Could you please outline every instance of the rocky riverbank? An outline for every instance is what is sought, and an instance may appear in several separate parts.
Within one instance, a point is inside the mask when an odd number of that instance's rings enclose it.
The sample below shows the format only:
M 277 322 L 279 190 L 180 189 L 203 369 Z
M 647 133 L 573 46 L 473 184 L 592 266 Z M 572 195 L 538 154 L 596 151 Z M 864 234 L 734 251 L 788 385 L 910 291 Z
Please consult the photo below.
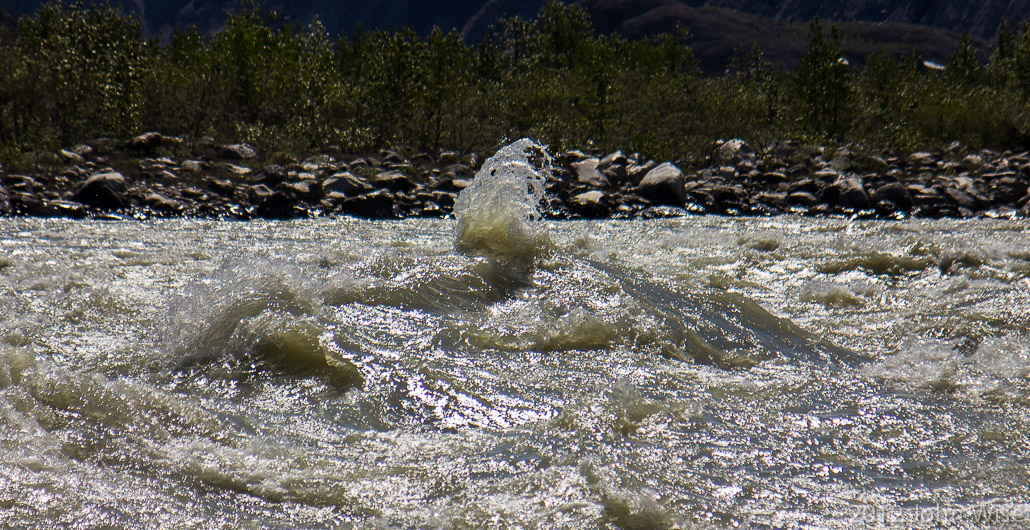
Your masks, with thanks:
M 784 140 L 757 152 L 741 140 L 717 141 L 708 162 L 697 168 L 681 162 L 655 161 L 630 153 L 564 152 L 555 157 L 543 214 L 549 218 L 650 218 L 706 213 L 725 215 L 773 215 L 787 213 L 821 216 L 855 216 L 861 218 L 948 217 L 1030 217 L 1030 152 L 971 151 L 956 144 L 943 151 L 884 157 L 856 148 L 811 147 Z M 0 215 L 113 219 L 187 216 L 246 220 L 254 218 L 284 219 L 341 215 L 375 218 L 438 217 L 450 215 L 457 194 L 470 183 L 484 157 L 476 154 L 443 153 L 437 156 L 389 151 L 363 156 L 329 152 L 298 162 L 279 165 L 262 164 L 254 148 L 245 144 L 227 145 L 205 142 L 185 148 L 183 140 L 149 132 L 124 142 L 102 140 L 66 149 L 50 156 L 39 169 L 28 173 L 0 170 Z

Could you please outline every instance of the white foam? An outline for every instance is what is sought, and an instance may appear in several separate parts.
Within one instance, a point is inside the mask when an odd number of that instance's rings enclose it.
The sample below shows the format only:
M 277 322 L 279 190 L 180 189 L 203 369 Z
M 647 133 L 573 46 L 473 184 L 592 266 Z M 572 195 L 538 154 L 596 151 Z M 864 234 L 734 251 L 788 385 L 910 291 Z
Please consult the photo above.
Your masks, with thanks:
M 455 202 L 454 213 L 459 222 L 456 243 L 457 248 L 468 253 L 522 262 L 530 262 L 549 246 L 549 237 L 537 222 L 541 218 L 538 206 L 545 193 L 545 181 L 551 161 L 544 147 L 528 139 L 524 138 L 502 148 L 482 166 L 471 185 L 463 190 Z

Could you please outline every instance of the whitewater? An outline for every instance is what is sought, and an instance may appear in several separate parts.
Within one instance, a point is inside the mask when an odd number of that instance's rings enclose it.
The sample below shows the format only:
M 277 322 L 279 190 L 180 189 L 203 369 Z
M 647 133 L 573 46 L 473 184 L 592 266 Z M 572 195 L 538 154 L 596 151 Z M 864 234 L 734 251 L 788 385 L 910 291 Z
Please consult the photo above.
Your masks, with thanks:
M 455 204 L 455 219 L 380 221 L 349 219 L 238 222 L 182 219 L 118 222 L 0 218 L 0 528 L 282 528 L 1026 528 L 1030 521 L 1030 224 L 1019 220 L 858 221 L 846 219 L 689 217 L 663 220 L 545 221 L 538 214 L 549 160 L 545 148 L 521 139 L 490 158 Z

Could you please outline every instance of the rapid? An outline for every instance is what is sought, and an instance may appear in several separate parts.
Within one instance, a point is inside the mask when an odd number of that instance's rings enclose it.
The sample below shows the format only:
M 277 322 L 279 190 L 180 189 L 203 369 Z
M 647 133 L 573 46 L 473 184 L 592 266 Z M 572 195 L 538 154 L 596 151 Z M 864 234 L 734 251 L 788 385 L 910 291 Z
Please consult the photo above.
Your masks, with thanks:
M 455 205 L 455 219 L 383 221 L 351 219 L 232 222 L 174 219 L 142 222 L 0 219 L 0 528 L 625 528 L 1026 528 L 1030 523 L 1030 251 L 1026 220 L 857 221 L 844 219 L 690 217 L 660 220 L 548 222 L 538 214 L 548 158 L 541 146 L 521 139 L 489 159 Z

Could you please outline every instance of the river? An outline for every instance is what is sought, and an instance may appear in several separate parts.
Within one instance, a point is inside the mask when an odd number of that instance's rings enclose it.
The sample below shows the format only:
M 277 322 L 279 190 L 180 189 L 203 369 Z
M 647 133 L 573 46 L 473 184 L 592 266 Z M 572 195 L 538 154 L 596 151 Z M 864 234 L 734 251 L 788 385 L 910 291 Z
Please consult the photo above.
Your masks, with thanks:
M 534 176 L 515 152 L 491 161 L 458 202 L 459 219 L 383 221 L 324 219 L 285 222 L 0 220 L 0 528 L 1025 528 L 1030 522 L 1030 250 L 1026 220 L 851 221 L 846 219 L 693 217 L 662 220 L 552 222 L 533 220 Z

